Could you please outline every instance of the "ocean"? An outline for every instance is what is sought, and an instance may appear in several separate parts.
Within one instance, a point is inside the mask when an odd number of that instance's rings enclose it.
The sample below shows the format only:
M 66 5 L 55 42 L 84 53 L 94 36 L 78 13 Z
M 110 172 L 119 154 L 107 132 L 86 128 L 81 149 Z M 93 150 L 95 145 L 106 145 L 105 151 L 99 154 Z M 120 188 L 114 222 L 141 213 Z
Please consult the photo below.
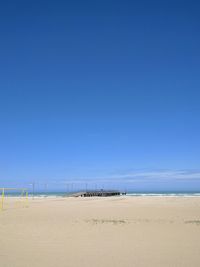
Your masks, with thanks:
M 152 191 L 146 192 L 148 191 L 143 191 L 137 192 L 127 191 L 126 196 L 132 197 L 131 196 L 135 197 L 140 196 L 149 196 L 162 197 L 160 196 L 171 197 L 176 196 L 176 197 L 180 196 L 181 197 L 187 197 L 191 196 L 195 197 L 200 196 L 200 191 L 191 192 L 191 191 L 170 191 L 158 191 L 154 192 Z M 74 193 L 77 193 L 75 192 L 37 192 L 34 195 L 38 197 L 65 197 L 69 196 Z M 30 195 L 32 195 L 31 192 Z

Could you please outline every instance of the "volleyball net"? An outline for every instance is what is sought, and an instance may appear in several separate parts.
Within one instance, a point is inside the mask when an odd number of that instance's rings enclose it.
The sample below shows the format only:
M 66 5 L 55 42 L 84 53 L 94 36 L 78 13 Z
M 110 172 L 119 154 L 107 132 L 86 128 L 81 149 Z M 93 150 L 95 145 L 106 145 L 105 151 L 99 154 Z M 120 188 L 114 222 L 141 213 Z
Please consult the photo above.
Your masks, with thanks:
M 25 188 L 0 188 L 0 211 L 6 210 L 7 209 L 24 208 L 28 207 L 28 190 Z

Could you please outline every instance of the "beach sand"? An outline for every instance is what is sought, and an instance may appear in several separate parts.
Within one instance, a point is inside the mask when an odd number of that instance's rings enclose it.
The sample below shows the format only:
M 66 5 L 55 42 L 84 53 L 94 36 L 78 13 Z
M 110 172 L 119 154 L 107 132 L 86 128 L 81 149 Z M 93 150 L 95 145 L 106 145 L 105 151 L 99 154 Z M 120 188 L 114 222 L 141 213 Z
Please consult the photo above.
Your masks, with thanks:
M 185 266 L 191 267 L 200 266 L 200 197 L 125 197 L 97 198 L 37 198 L 29 201 L 29 208 L 23 208 L 19 205 L 0 212 L 0 267 L 7 267 L 91 267 L 105 267 L 162 266 L 168 266 L 172 267 Z

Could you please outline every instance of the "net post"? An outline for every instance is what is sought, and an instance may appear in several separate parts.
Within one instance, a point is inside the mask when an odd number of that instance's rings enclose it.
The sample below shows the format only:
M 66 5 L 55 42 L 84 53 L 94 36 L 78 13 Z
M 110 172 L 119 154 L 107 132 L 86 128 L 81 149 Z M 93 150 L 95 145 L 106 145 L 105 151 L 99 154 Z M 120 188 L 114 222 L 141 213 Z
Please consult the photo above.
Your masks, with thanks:
M 26 191 L 26 207 L 28 207 L 28 191 Z
M 25 206 L 24 203 L 24 189 L 22 189 L 22 191 L 21 195 L 22 199 L 23 207 Z
M 3 211 L 4 207 L 4 202 L 5 192 L 4 188 L 2 188 L 1 201 L 1 211 Z

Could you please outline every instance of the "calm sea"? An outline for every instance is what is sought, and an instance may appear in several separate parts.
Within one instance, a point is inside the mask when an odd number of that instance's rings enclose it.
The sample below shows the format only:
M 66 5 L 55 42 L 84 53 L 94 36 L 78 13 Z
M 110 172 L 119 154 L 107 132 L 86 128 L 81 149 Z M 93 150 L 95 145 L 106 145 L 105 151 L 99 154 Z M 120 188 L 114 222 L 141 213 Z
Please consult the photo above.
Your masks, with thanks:
M 131 196 L 135 197 L 144 196 L 155 196 L 159 197 L 163 196 L 167 197 L 174 196 L 179 197 L 177 196 L 184 197 L 190 197 L 188 196 L 195 197 L 200 196 L 200 191 L 193 192 L 189 191 L 188 192 L 184 191 L 185 192 L 181 191 L 158 191 L 154 192 L 152 191 L 146 192 L 148 191 L 141 191 L 139 192 L 127 192 L 127 196 L 131 197 Z M 65 197 L 69 196 L 73 193 L 76 193 L 74 192 L 55 192 L 51 191 L 53 192 L 36 192 L 35 191 L 34 196 L 39 197 Z M 21 195 L 21 192 L 6 192 L 6 195 L 9 196 L 17 196 Z M 29 196 L 33 196 L 32 192 L 30 190 L 29 192 Z

